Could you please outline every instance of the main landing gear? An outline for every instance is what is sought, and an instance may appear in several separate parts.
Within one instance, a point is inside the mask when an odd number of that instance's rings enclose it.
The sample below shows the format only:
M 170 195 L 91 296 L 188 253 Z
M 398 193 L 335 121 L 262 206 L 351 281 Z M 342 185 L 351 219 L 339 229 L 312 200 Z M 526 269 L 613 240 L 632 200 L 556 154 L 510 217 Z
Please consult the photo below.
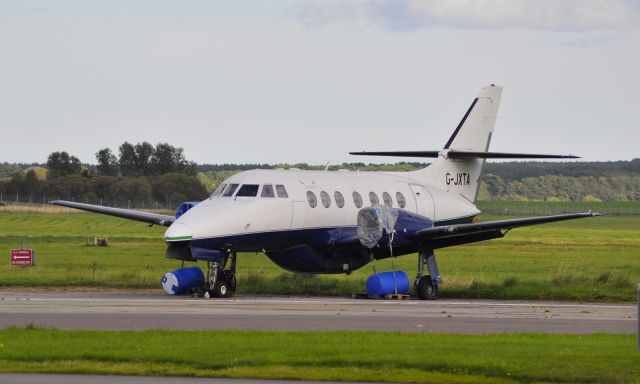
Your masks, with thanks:
M 443 282 L 440 276 L 437 265 L 435 255 L 432 249 L 420 250 L 418 264 L 418 273 L 414 282 L 414 288 L 420 300 L 435 300 L 438 296 L 438 285 Z M 423 275 L 425 263 L 429 274 L 427 275 Z
M 206 281 L 203 287 L 197 292 L 198 296 L 205 297 L 227 298 L 232 297 L 236 290 L 236 261 L 237 255 L 235 251 L 233 251 L 221 258 L 220 263 L 216 262 L 208 261 L 207 266 Z M 225 269 L 225 268 L 228 261 L 230 265 L 230 269 Z

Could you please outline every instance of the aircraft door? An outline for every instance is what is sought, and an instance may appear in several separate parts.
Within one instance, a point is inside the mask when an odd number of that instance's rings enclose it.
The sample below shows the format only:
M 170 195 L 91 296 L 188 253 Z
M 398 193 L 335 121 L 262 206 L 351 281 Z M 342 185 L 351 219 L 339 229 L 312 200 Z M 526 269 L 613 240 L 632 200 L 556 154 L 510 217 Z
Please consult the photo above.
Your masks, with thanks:
M 434 219 L 434 205 L 433 198 L 431 194 L 428 189 L 421 185 L 415 184 L 411 184 L 409 185 L 416 203 L 416 213 L 429 218 Z
M 304 227 L 305 215 L 306 204 L 301 201 L 292 201 L 293 207 L 291 225 L 290 229 L 300 229 Z

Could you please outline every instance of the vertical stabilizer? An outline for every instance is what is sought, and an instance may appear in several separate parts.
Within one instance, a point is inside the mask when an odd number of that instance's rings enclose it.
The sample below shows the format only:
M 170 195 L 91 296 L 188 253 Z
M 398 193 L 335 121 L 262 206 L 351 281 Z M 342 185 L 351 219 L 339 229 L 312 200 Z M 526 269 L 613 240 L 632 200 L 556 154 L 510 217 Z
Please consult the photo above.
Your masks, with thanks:
M 492 85 L 483 88 L 474 100 L 433 164 L 422 170 L 411 172 L 411 176 L 423 182 L 475 203 L 477 195 L 482 168 L 485 162 L 485 158 L 448 158 L 447 153 L 454 150 L 459 151 L 487 152 L 488 150 L 495 124 L 502 91 L 502 87 Z

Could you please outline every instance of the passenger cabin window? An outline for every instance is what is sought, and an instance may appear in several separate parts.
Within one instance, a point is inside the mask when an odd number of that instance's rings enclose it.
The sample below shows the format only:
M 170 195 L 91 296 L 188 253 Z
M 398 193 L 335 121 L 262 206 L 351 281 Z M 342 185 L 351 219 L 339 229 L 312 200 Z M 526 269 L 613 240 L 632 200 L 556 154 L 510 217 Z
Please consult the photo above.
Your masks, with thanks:
M 379 200 L 377 194 L 376 196 L 375 192 L 370 192 L 369 195 L 370 202 L 372 206 L 378 205 L 379 204 Z
M 276 189 L 277 195 L 279 198 L 288 198 L 288 194 L 284 186 L 285 185 L 276 185 Z
M 361 195 L 356 191 L 355 190 L 352 194 L 353 199 L 354 203 L 357 208 L 361 208 L 363 204 L 363 201 Z
M 307 197 L 309 205 L 313 208 L 315 208 L 317 204 L 317 198 L 315 194 L 311 191 L 307 191 Z
M 235 192 L 239 184 L 229 184 L 225 189 L 222 195 L 222 196 L 227 197 L 232 196 L 234 192 Z
M 257 196 L 259 185 L 257 184 L 245 184 L 241 186 L 236 195 L 236 197 L 253 197 Z
M 386 192 L 383 192 L 382 196 L 383 198 L 384 205 L 390 208 L 391 208 L 393 204 L 391 196 Z
M 345 203 L 343 195 L 338 191 L 335 191 L 334 194 L 334 198 L 337 206 L 340 208 L 344 207 L 344 203 Z
M 404 196 L 401 192 L 397 192 L 396 194 L 396 198 L 398 205 L 401 209 L 404 209 L 406 205 L 406 201 Z
M 220 184 L 213 193 L 212 196 L 218 196 L 222 194 L 222 192 L 226 186 L 228 184 Z
M 331 201 L 329 196 L 327 192 L 323 191 L 321 191 L 320 195 L 322 203 L 325 208 L 329 208 L 331 204 Z
M 262 188 L 261 197 L 271 197 L 271 198 L 275 197 L 273 186 L 269 184 L 265 184 Z

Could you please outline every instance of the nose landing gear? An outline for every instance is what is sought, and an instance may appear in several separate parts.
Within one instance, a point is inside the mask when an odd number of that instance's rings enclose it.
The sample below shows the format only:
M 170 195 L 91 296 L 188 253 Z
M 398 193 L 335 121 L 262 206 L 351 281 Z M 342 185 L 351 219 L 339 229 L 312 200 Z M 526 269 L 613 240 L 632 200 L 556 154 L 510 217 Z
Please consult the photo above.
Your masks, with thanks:
M 443 282 L 440 276 L 436 261 L 435 255 L 433 249 L 427 249 L 425 250 L 421 250 L 419 254 L 418 267 L 418 273 L 414 282 L 414 288 L 420 300 L 435 300 L 438 296 L 438 286 Z M 423 275 L 425 263 L 426 264 L 429 275 Z
M 221 258 L 220 263 L 208 261 L 207 266 L 206 281 L 204 286 L 198 296 L 222 298 L 228 298 L 232 297 L 236 290 L 236 279 L 235 275 L 236 271 L 236 259 L 237 255 L 235 251 L 231 251 L 226 257 Z M 230 269 L 225 269 L 227 263 L 230 258 Z

